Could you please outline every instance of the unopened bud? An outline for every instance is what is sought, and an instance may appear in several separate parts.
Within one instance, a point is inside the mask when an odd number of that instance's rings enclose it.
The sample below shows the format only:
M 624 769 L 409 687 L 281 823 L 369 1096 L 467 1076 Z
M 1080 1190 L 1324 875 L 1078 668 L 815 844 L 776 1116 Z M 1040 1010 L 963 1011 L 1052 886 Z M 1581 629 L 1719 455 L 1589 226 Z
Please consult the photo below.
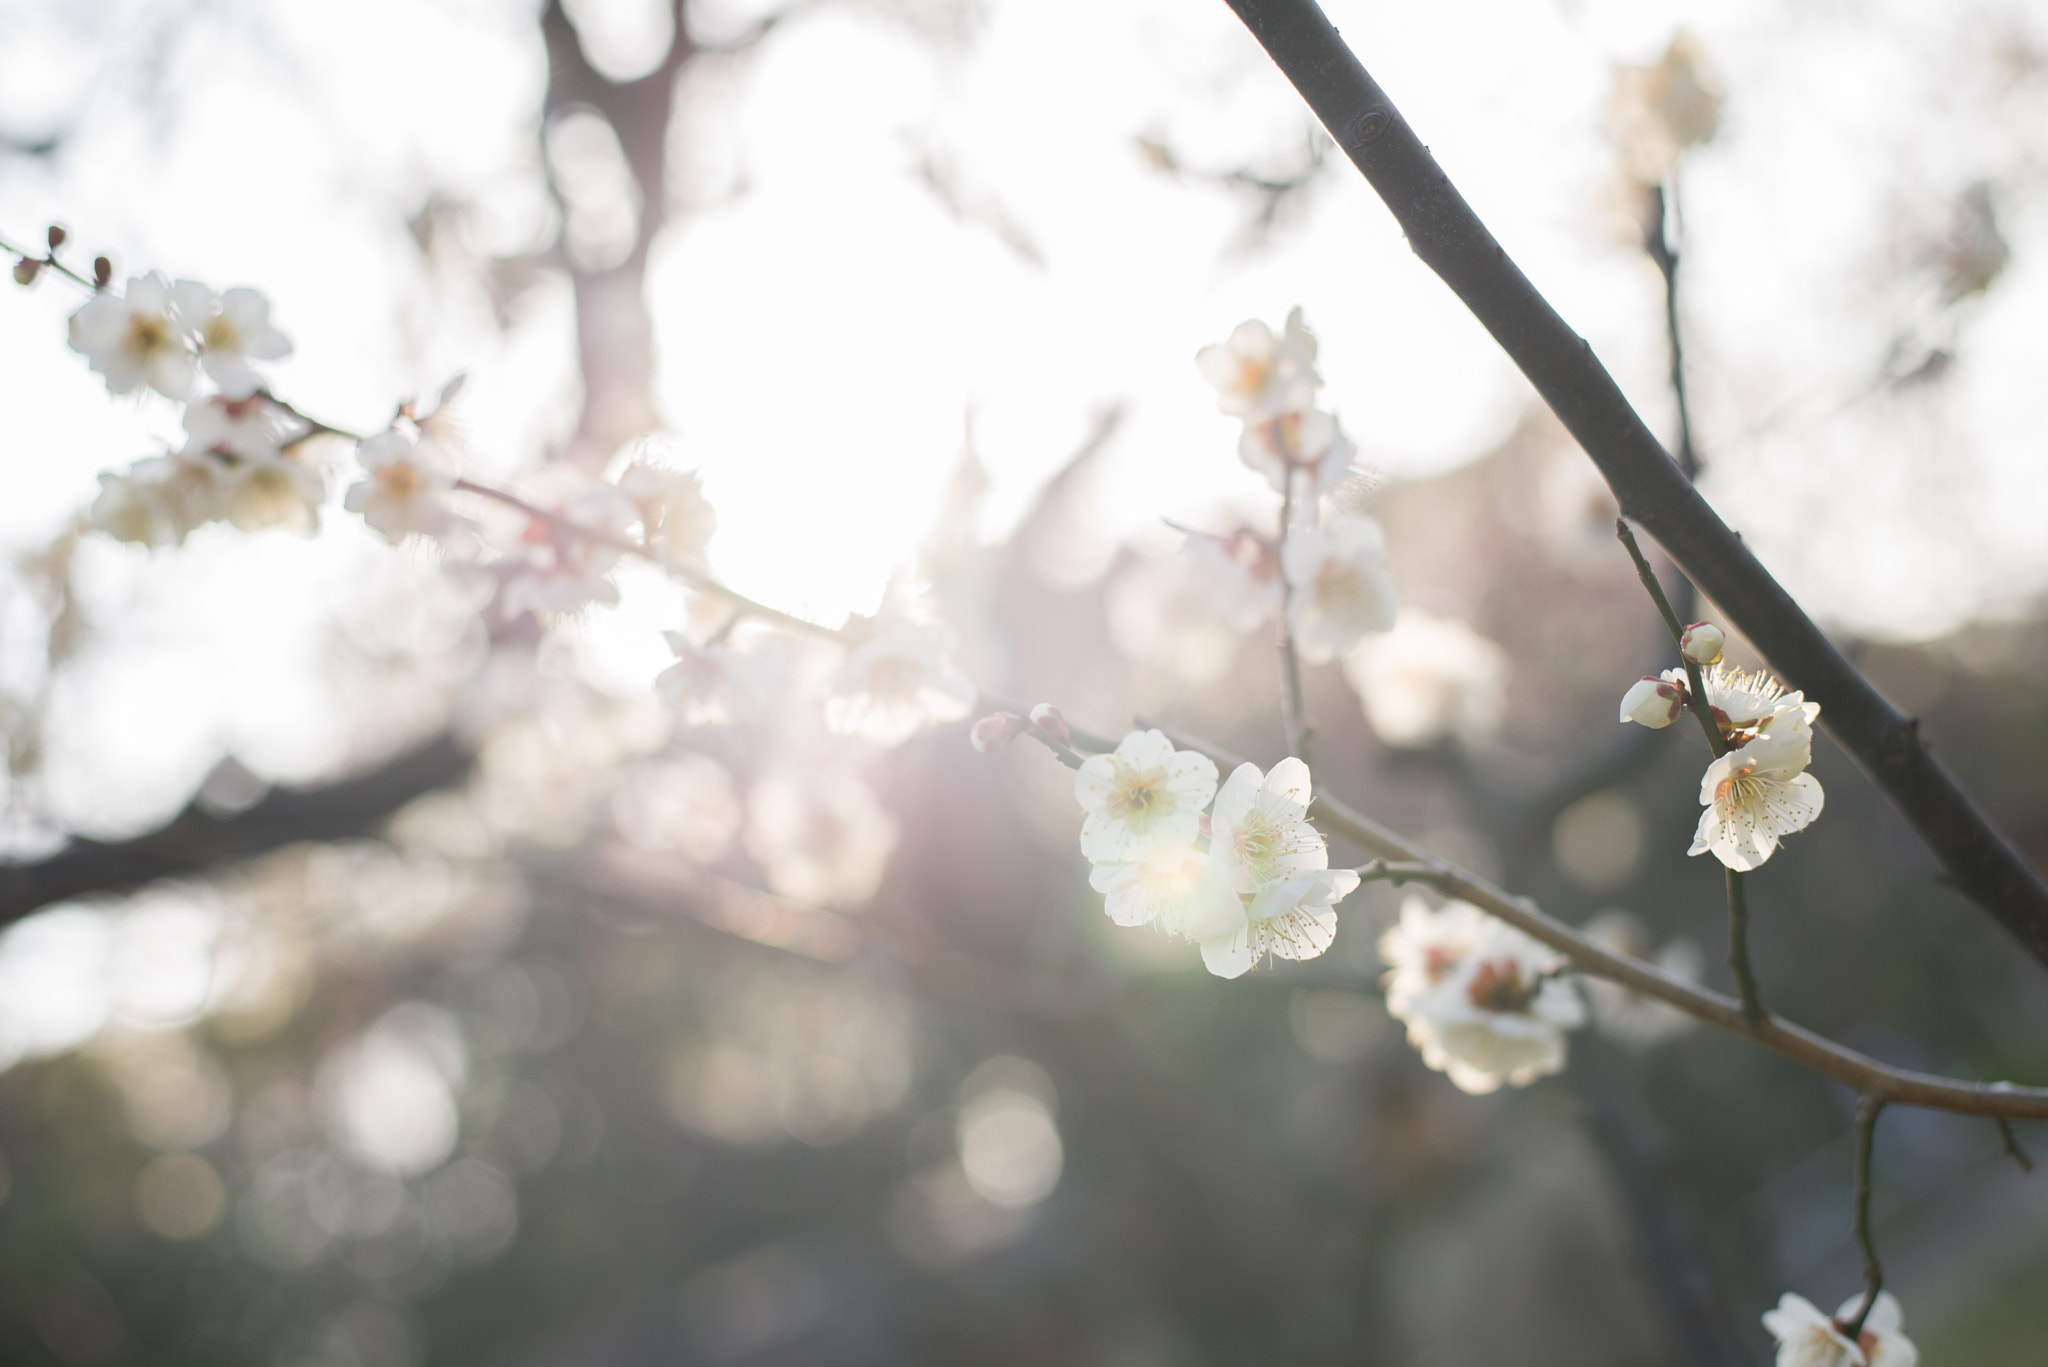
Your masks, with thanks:
M 1632 721 L 1653 729 L 1660 729 L 1670 725 L 1681 715 L 1688 703 L 1687 691 L 1680 686 L 1655 676 L 1646 676 L 1628 690 L 1620 704 L 1619 720 L 1624 723 Z
M 68 236 L 67 232 L 61 225 L 51 224 L 47 230 L 47 239 L 49 250 L 54 253 L 61 248 Z
M 38 276 L 42 263 L 32 258 L 22 257 L 13 268 L 13 277 L 17 284 L 25 287 L 34 283 Z
M 1680 649 L 1683 656 L 1694 664 L 1708 666 L 1716 663 L 1721 659 L 1725 641 L 1723 630 L 1711 622 L 1697 622 L 1687 627 L 1680 637 Z
M 111 260 L 105 256 L 100 256 L 95 258 L 93 266 L 95 288 L 103 289 L 107 287 L 111 281 L 113 270 Z
M 1058 708 L 1050 704 L 1039 704 L 1033 708 L 1030 714 L 1030 720 L 1055 738 L 1063 745 L 1071 746 L 1072 741 L 1070 731 L 1062 713 Z
M 994 753 L 1005 748 L 1028 728 L 1026 719 L 1012 712 L 1002 711 L 981 718 L 971 728 L 970 739 L 975 749 L 983 753 Z

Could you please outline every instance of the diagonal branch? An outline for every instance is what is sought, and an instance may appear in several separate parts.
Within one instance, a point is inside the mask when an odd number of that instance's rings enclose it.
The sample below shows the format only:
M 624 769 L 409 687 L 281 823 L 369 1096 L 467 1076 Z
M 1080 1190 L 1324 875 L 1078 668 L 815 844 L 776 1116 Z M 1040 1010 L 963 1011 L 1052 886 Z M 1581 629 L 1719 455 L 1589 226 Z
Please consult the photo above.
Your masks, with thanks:
M 1629 404 L 1590 348 L 1540 295 L 1482 223 L 1312 0 L 1228 0 L 1232 7 L 1393 212 L 1417 255 L 1449 285 L 1505 350 L 1599 468 L 1625 514 L 1651 532 L 1684 571 L 1792 684 L 1825 704 L 1821 722 L 1925 839 L 1957 887 L 1995 917 L 2035 957 L 2048 965 L 2048 883 L 1989 822 L 1918 737 L 1916 724 L 1890 705 L 1813 623 L 1696 491 Z

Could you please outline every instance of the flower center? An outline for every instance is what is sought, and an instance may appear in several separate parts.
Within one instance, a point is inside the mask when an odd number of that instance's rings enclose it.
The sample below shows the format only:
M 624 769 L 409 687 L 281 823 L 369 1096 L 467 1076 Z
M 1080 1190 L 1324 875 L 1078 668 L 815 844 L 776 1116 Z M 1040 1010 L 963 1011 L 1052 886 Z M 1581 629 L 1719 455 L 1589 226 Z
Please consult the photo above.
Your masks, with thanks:
M 1335 560 L 1327 561 L 1318 573 L 1315 585 L 1316 600 L 1325 610 L 1335 616 L 1350 617 L 1362 614 L 1368 605 L 1368 595 L 1363 578 L 1352 566 Z
M 131 320 L 127 338 L 128 348 L 139 356 L 149 357 L 168 349 L 171 341 L 170 332 L 164 319 L 140 314 Z
M 1478 966 L 1467 989 L 1468 999 L 1479 1009 L 1499 1013 L 1518 1013 L 1526 1011 L 1536 995 L 1537 985 L 1523 978 L 1519 963 L 1512 959 L 1486 960 Z
M 916 696 L 924 671 L 920 662 L 908 656 L 894 656 L 881 659 L 870 668 L 868 676 L 869 690 L 876 698 L 886 703 L 901 704 L 911 702 Z
M 1154 814 L 1169 802 L 1169 796 L 1161 790 L 1158 775 L 1152 772 L 1134 774 L 1127 772 L 1112 799 L 1110 806 L 1114 815 L 1127 819 L 1142 819 Z
M 239 330 L 223 316 L 217 315 L 208 320 L 203 331 L 203 343 L 207 350 L 230 352 L 239 351 L 244 343 Z
M 1262 813 L 1252 813 L 1237 831 L 1233 842 L 1235 851 L 1241 863 L 1256 874 L 1262 875 L 1270 869 L 1279 854 L 1280 835 Z

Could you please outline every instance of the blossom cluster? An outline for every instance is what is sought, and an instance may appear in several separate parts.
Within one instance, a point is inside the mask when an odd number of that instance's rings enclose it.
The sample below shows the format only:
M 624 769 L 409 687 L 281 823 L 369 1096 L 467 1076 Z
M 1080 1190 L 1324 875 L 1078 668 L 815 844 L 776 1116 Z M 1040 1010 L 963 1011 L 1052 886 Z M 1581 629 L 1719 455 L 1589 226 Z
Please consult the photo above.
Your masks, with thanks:
M 1708 766 L 1699 790 L 1703 810 L 1689 854 L 1713 853 L 1726 867 L 1744 872 L 1761 866 L 1775 851 L 1783 837 L 1805 828 L 1820 814 L 1825 799 L 1820 783 L 1806 771 L 1811 761 L 1813 726 L 1821 707 L 1765 673 L 1740 671 L 1720 658 L 1721 633 L 1700 630 L 1709 624 L 1696 624 L 1686 632 L 1688 640 L 1705 642 L 1686 651 L 1697 665 L 1703 655 L 1712 662 L 1702 675 L 1706 708 L 1727 750 Z M 1685 669 L 1673 669 L 1640 680 L 1623 695 L 1618 719 L 1655 728 L 1667 726 L 1695 705 Z
M 1562 1069 L 1566 1059 L 1565 1034 L 1586 1024 L 1585 1007 L 1570 983 L 1559 976 L 1565 961 L 1550 948 L 1465 901 L 1451 900 L 1433 911 L 1419 897 L 1406 900 L 1399 921 L 1382 936 L 1378 951 L 1389 969 L 1383 980 L 1389 1013 L 1406 1024 L 1409 1040 L 1430 1067 L 1446 1073 L 1454 1084 L 1470 1094 L 1488 1094 L 1504 1084 L 1520 1086 Z
M 1777 1342 L 1776 1367 L 1917 1367 L 1918 1349 L 1903 1333 L 1903 1316 L 1898 1301 L 1888 1292 L 1878 1293 L 1853 1339 L 1848 1332 L 1865 1299 L 1862 1293 L 1848 1298 L 1831 1318 L 1798 1294 L 1785 1293 L 1776 1308 L 1762 1315 L 1763 1324 Z
M 1202 376 L 1217 389 L 1219 410 L 1243 420 L 1238 449 L 1241 460 L 1283 495 L 1287 512 L 1278 540 L 1241 528 L 1224 535 L 1190 532 L 1183 550 L 1230 625 L 1240 631 L 1255 630 L 1284 611 L 1289 634 L 1303 660 L 1320 664 L 1346 655 L 1367 635 L 1393 627 L 1398 598 L 1385 566 L 1385 540 L 1376 520 L 1353 512 L 1322 509 L 1323 499 L 1335 492 L 1356 459 L 1357 449 L 1333 414 L 1315 405 L 1322 381 L 1316 367 L 1317 342 L 1296 307 L 1278 335 L 1260 319 L 1240 323 L 1225 342 L 1203 348 L 1195 359 Z
M 1235 978 L 1266 958 L 1308 959 L 1324 953 L 1335 937 L 1337 903 L 1360 885 L 1355 871 L 1329 869 L 1326 844 L 1306 816 L 1312 790 L 1309 768 L 1298 759 L 1285 759 L 1264 774 L 1252 763 L 1241 764 L 1219 788 L 1216 765 L 1205 755 L 1178 749 L 1158 729 L 1128 733 L 1112 753 L 1092 756 L 1079 765 L 1075 793 L 1086 816 L 1080 834 L 1081 852 L 1092 862 L 1090 885 L 1105 895 L 1108 915 L 1118 925 L 1145 926 L 1199 944 L 1205 966 L 1218 977 Z

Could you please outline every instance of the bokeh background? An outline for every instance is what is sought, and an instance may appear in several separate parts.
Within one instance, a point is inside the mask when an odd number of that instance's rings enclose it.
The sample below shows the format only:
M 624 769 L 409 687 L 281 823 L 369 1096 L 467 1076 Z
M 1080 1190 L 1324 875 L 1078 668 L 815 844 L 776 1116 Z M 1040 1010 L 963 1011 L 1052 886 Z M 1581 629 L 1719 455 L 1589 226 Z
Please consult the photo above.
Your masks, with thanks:
M 62 339 L 81 296 L 49 277 L 1 302 L 0 694 L 7 744 L 0 938 L 0 1359 L 27 1364 L 1256 1363 L 1749 1363 L 1769 1360 L 1757 1315 L 1789 1288 L 1829 1306 L 1855 1289 L 1847 1093 L 1725 1036 L 1577 1037 L 1565 1077 L 1473 1099 L 1422 1067 L 1378 1002 L 1373 942 L 1398 898 L 1366 889 L 1324 959 L 1218 982 L 1186 947 L 1113 930 L 1088 889 L 1067 772 L 1034 750 L 978 757 L 953 725 L 887 751 L 829 737 L 812 721 L 684 727 L 649 687 L 698 605 L 652 571 L 621 569 L 618 607 L 487 634 L 473 594 L 423 549 L 392 550 L 334 505 L 313 537 L 212 528 L 157 554 L 76 531 L 95 478 L 176 438 L 173 405 L 112 398 Z M 738 589 L 825 622 L 874 609 L 892 578 L 926 586 L 983 686 L 1108 732 L 1156 716 L 1266 762 L 1280 753 L 1276 661 L 1203 599 L 1165 519 L 1219 531 L 1276 515 L 1191 361 L 1241 319 L 1307 309 L 1333 402 L 1364 455 L 1345 497 L 1385 523 L 1404 618 L 1355 660 L 1310 671 L 1319 777 L 1368 812 L 1577 921 L 1625 908 L 1651 948 L 1690 939 L 1722 987 L 1719 868 L 1685 858 L 1701 762 L 1680 729 L 1616 742 L 1614 699 L 1670 653 L 1619 549 L 1598 479 L 1331 146 L 1225 7 L 1140 0 L 364 0 L 6 0 L 0 26 L 0 234 L 30 244 L 60 221 L 86 256 L 265 291 L 296 346 L 275 387 L 308 412 L 365 430 L 463 372 L 464 461 L 484 479 L 652 453 L 700 472 L 721 520 L 712 563 Z M 1459 0 L 1422 7 L 1333 2 L 1329 12 L 1489 224 L 1661 431 L 1675 434 L 1661 276 L 1643 248 L 1640 157 L 1614 93 L 1689 29 L 1723 109 L 1669 186 L 1702 489 L 2037 861 L 2048 857 L 2046 352 L 2048 15 L 2024 1 L 1850 6 Z M 1985 916 L 1945 888 L 1906 826 L 1823 739 L 1827 813 L 1752 880 L 1757 960 L 1772 1005 L 1879 1058 L 1974 1077 L 2048 1081 L 2048 979 Z M 2024 1177 L 1986 1123 L 1894 1110 L 1878 1133 L 1877 1234 L 1925 1362 L 2037 1364 L 2048 1329 L 2048 1176 Z

